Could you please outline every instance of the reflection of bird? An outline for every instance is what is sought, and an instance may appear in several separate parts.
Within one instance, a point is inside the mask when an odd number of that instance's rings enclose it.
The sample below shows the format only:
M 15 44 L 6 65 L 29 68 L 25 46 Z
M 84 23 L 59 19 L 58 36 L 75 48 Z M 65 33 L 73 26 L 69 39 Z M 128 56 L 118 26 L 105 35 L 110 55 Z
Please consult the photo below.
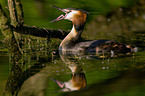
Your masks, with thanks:
M 103 52 L 101 51 L 111 52 L 111 51 L 119 53 L 127 53 L 131 51 L 131 49 L 127 47 L 128 46 L 122 44 L 115 41 L 109 40 L 96 40 L 83 42 L 79 42 L 78 40 L 81 34 L 85 24 L 88 12 L 85 11 L 80 9 L 73 8 L 69 8 L 63 9 L 53 6 L 54 7 L 60 10 L 65 13 L 65 15 L 61 15 L 56 19 L 52 21 L 52 22 L 60 20 L 65 19 L 72 21 L 73 25 L 72 29 L 68 35 L 64 38 L 59 47 L 59 50 L 64 51 L 78 51 L 95 52 Z
M 63 82 L 56 80 L 52 78 L 49 78 L 54 81 L 58 84 L 60 88 L 62 88 L 60 91 L 68 92 L 73 91 L 84 90 L 87 86 L 87 81 L 85 75 L 85 74 L 82 68 L 74 57 L 75 56 L 67 55 L 60 55 L 60 56 L 62 60 L 71 71 L 72 72 L 71 79 L 65 82 Z
M 83 71 L 80 67 L 81 66 L 69 66 L 69 68 L 70 68 L 72 72 L 72 76 L 71 79 L 66 82 L 62 82 L 54 79 L 53 78 L 49 78 L 58 84 L 60 88 L 64 88 L 59 91 L 62 91 L 67 92 L 80 90 L 85 89 L 87 85 L 86 80 L 86 79 L 85 75 Z

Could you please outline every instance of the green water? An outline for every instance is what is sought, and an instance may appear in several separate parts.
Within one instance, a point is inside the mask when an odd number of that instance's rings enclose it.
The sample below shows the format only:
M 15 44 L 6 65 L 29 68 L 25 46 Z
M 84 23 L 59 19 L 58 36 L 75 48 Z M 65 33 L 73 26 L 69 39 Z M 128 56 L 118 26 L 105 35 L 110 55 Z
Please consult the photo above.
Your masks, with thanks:
M 50 60 L 44 56 L 39 55 L 39 57 L 35 56 L 37 55 L 30 54 L 28 55 L 32 58 L 29 62 L 28 58 L 25 57 L 25 65 L 23 61 L 23 64 L 19 67 L 21 68 L 16 67 L 12 67 L 13 63 L 9 63 L 10 61 L 7 53 L 1 55 L 0 72 L 0 89 L 1 87 L 0 93 L 1 95 L 9 93 L 11 93 L 11 91 L 19 93 L 18 94 L 18 96 L 71 96 L 75 96 L 73 95 L 82 96 L 92 96 L 96 95 L 101 96 L 115 96 L 113 95 L 120 96 L 131 96 L 129 95 L 136 96 L 140 95 L 144 96 L 145 95 L 144 91 L 145 87 L 145 75 L 144 77 L 145 71 L 145 59 L 143 58 L 145 53 L 143 50 L 142 52 L 138 52 L 133 56 L 122 57 L 104 58 L 105 59 L 97 57 L 99 56 L 90 55 L 78 56 L 79 55 L 69 57 L 69 56 L 65 57 L 65 59 L 69 58 L 70 59 L 69 63 L 62 61 L 62 59 L 58 56 L 54 56 L 54 60 L 50 62 Z M 52 80 L 51 78 L 64 82 L 71 80 L 72 73 L 69 67 L 70 62 L 73 66 L 80 65 L 83 70 L 84 74 L 86 78 L 87 85 L 84 89 L 70 92 L 62 92 L 59 90 L 64 89 L 59 87 L 57 83 Z M 12 75 L 13 74 L 9 71 L 13 68 L 17 68 L 14 70 L 23 70 L 21 71 L 17 71 L 14 76 L 15 77 L 11 77 Z M 7 90 L 4 89 L 6 88 Z
M 7 54 L 1 54 L 0 59 L 0 94 L 2 95 L 5 89 L 5 84 L 6 84 L 9 72 L 9 56 L 8 58 Z
M 52 55 L 53 50 L 57 50 L 61 40 L 57 39 L 52 39 L 48 42 L 47 38 L 43 38 L 27 35 L 23 35 L 15 34 L 16 38 L 19 38 L 21 46 L 23 53 L 21 58 L 20 56 L 20 62 L 16 63 L 11 62 L 16 58 L 13 58 L 12 53 L 8 49 L 7 42 L 0 31 L 0 96 L 65 96 L 128 96 L 145 96 L 145 57 L 145 53 L 144 49 L 145 41 L 145 27 L 144 10 L 138 12 L 134 9 L 133 14 L 128 14 L 127 10 L 120 8 L 121 6 L 126 7 L 130 6 L 135 3 L 132 1 L 139 1 L 137 0 L 103 0 L 89 0 L 91 1 L 83 0 L 22 0 L 24 11 L 24 23 L 30 26 L 34 26 L 47 28 L 56 29 L 70 30 L 72 26 L 70 22 L 65 20 L 57 22 L 51 23 L 50 22 L 62 13 L 49 6 L 54 5 L 64 8 L 71 7 L 75 7 L 83 9 L 90 12 L 87 21 L 82 37 L 85 39 L 109 39 L 118 41 L 127 44 L 137 46 L 138 50 L 139 51 L 132 54 L 104 58 L 103 54 L 99 56 L 97 55 L 71 55 L 66 56 L 56 55 Z M 75 77 L 76 76 L 77 80 L 82 79 L 86 81 L 86 85 L 83 89 L 67 92 L 62 92 L 62 90 L 54 80 L 57 80 L 63 82 L 67 82 Z M 112 14 L 111 16 L 106 14 L 115 9 L 118 10 L 125 10 L 124 14 L 118 12 Z M 76 67 L 80 71 L 76 71 L 77 75 L 74 75 L 71 70 L 70 66 Z M 6 5 L 6 0 L 0 1 L 1 5 Z M 8 10 L 5 8 L 4 10 L 8 13 Z M 133 9 L 136 8 L 134 4 Z

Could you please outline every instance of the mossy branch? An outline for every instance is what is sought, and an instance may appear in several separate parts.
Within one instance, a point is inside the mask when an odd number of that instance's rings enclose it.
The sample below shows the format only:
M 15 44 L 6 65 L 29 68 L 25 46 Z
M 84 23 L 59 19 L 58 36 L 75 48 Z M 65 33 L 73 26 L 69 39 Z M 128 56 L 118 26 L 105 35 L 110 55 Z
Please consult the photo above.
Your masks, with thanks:
M 11 38 L 13 34 L 10 27 L 10 22 L 9 22 L 7 17 L 5 13 L 2 9 L 2 6 L 0 4 L 0 28 L 3 35 L 7 38 Z
M 8 0 L 8 6 L 10 15 L 11 23 L 13 26 L 17 26 L 18 24 L 16 12 L 15 4 L 14 0 Z
M 0 25 L 1 31 L 6 38 L 8 44 L 6 45 L 10 45 L 8 47 L 12 55 L 12 57 L 14 57 L 16 58 L 12 61 L 14 62 L 18 62 L 19 61 L 22 54 L 21 53 L 19 49 L 18 45 L 14 36 L 12 28 L 9 21 L 8 20 L 7 16 L 6 15 L 2 9 L 1 4 L 0 6 Z
M 16 16 L 17 14 L 17 20 L 19 24 L 23 24 L 24 21 L 24 17 L 23 12 L 22 5 L 20 1 L 21 0 L 14 0 L 15 2 Z

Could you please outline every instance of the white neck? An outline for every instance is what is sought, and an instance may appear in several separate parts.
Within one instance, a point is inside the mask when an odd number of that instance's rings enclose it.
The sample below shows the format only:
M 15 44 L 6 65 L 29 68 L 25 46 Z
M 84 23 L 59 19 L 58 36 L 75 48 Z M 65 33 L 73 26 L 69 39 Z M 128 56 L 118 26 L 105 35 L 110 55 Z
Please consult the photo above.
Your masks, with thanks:
M 74 46 L 74 43 L 78 40 L 79 36 L 77 31 L 76 30 L 74 24 L 73 27 L 69 34 L 64 38 L 59 47 L 59 50 L 64 50 L 70 47 L 70 48 Z

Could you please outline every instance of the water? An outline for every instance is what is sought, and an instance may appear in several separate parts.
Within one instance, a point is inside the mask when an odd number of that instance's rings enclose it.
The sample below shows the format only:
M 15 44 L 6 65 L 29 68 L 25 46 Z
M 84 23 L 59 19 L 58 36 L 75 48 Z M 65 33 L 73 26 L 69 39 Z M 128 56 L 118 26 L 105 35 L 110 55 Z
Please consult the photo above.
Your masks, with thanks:
M 9 57 L 5 54 L 2 55 L 1 53 L 0 59 L 1 63 L 0 61 L 0 94 L 2 95 L 5 89 L 5 86 L 9 72 L 9 64 L 8 60 L 9 62 Z
M 96 95 L 103 96 L 114 96 L 114 95 L 118 96 L 123 95 L 127 96 L 129 95 L 136 96 L 140 95 L 144 96 L 145 94 L 143 90 L 145 89 L 145 78 L 144 74 L 145 72 L 144 67 L 145 62 L 144 58 L 142 58 L 145 52 L 145 51 L 141 51 L 143 52 L 138 52 L 133 55 L 128 55 L 124 57 L 110 57 L 106 58 L 105 59 L 103 55 L 98 56 L 94 55 L 52 55 L 53 59 L 53 60 L 48 59 L 39 52 L 35 54 L 32 51 L 32 55 L 31 53 L 24 53 L 25 56 L 23 56 L 24 61 L 22 61 L 20 66 L 16 64 L 12 64 L 12 63 L 8 56 L 8 53 L 3 53 L 1 56 L 1 61 L 2 61 L 0 65 L 1 70 L 0 74 L 1 78 L 0 77 L 1 87 L 1 95 L 5 93 L 6 95 L 7 96 L 7 94 L 15 94 L 14 96 L 28 96 L 64 96 L 72 96 L 76 95 L 81 96 L 92 96 Z M 60 81 L 60 85 L 58 85 L 56 81 Z M 41 54 L 39 56 L 35 55 L 37 54 Z M 29 55 L 29 57 L 27 56 L 25 55 Z M 63 88 L 60 87 L 62 86 Z
M 90 12 L 91 13 L 88 17 L 88 20 L 84 30 L 83 36 L 86 39 L 109 39 L 118 41 L 126 44 L 133 45 L 138 47 L 138 51 L 133 54 L 122 55 L 116 56 L 109 56 L 102 54 L 98 55 L 94 54 L 89 54 L 57 55 L 52 54 L 58 47 L 61 41 L 57 39 L 52 39 L 49 42 L 47 38 L 36 37 L 28 35 L 23 35 L 15 34 L 16 38 L 18 38 L 21 47 L 22 55 L 13 55 L 14 51 L 10 51 L 7 45 L 7 41 L 4 37 L 0 36 L 0 96 L 65 96 L 126 96 L 145 96 L 145 74 L 145 53 L 144 49 L 145 39 L 144 24 L 145 26 L 144 17 L 144 12 L 140 11 L 140 14 L 136 14 L 136 9 L 133 14 L 127 14 L 126 9 L 125 11 L 127 15 L 122 15 L 118 12 L 119 16 L 112 13 L 112 17 L 107 15 L 103 16 L 96 16 L 99 14 L 97 9 L 101 9 L 100 13 L 103 14 L 109 11 L 113 8 L 120 5 L 125 6 L 131 5 L 130 1 L 119 0 L 114 2 L 107 0 L 108 1 L 96 0 L 97 4 L 91 1 L 86 4 L 85 0 L 62 1 L 28 0 L 27 2 L 22 1 L 23 5 L 24 11 L 25 24 L 32 26 L 36 26 L 40 27 L 60 29 L 67 30 L 72 28 L 71 22 L 63 21 L 52 23 L 48 22 L 56 18 L 59 14 L 59 12 L 47 5 L 56 5 L 63 8 L 70 7 L 67 5 L 72 5 L 71 7 L 74 7 L 81 8 Z M 125 9 L 119 8 L 120 12 Z M 17 62 L 12 62 L 15 60 L 20 60 Z

